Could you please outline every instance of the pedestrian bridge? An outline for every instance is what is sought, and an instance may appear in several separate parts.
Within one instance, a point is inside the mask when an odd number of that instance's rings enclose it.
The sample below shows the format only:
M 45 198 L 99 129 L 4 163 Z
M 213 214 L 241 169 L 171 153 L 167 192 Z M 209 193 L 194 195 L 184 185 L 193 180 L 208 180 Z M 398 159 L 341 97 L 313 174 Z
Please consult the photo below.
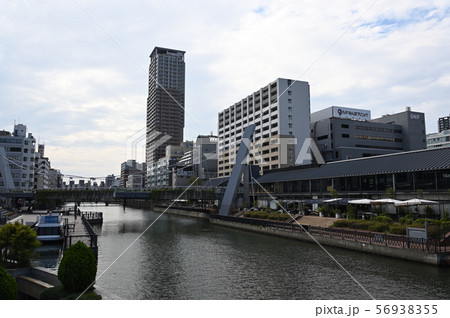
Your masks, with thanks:
M 37 205 L 56 206 L 63 203 L 74 202 L 78 203 L 83 202 L 103 202 L 107 204 L 117 202 L 122 202 L 129 199 L 150 200 L 157 202 L 177 199 L 192 200 L 214 200 L 222 198 L 222 193 L 216 192 L 216 189 L 197 187 L 193 187 L 188 189 L 184 188 L 180 188 L 154 189 L 146 191 L 134 191 L 107 189 L 101 190 L 37 190 L 34 192 L 8 192 L 0 193 L 0 197 L 15 199 L 35 200 Z

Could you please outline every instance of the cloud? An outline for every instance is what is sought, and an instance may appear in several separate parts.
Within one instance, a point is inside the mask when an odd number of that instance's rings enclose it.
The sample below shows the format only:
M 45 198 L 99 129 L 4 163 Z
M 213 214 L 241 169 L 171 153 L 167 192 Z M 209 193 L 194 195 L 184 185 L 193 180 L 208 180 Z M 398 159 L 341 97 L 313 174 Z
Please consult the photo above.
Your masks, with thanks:
M 312 112 L 333 105 L 368 108 L 374 117 L 403 110 L 407 106 L 426 113 L 428 132 L 436 131 L 436 118 L 448 115 L 450 61 L 450 45 L 447 38 L 450 25 L 448 1 L 404 0 L 390 2 L 345 0 L 322 3 L 313 0 L 293 1 L 210 1 L 166 2 L 128 1 L 126 5 L 121 1 L 77 1 L 88 11 L 89 15 L 74 2 L 18 1 L 3 3 L 0 15 L 0 129 L 11 130 L 14 118 L 28 125 L 29 130 L 46 142 L 48 154 L 53 165 L 64 173 L 82 175 L 90 174 L 101 175 L 117 172 L 121 162 L 134 152 L 126 151 L 130 136 L 145 127 L 149 55 L 154 46 L 165 46 L 186 51 L 186 139 L 217 131 L 217 113 L 278 77 L 298 79 L 310 82 Z M 134 155 L 141 161 L 142 149 Z

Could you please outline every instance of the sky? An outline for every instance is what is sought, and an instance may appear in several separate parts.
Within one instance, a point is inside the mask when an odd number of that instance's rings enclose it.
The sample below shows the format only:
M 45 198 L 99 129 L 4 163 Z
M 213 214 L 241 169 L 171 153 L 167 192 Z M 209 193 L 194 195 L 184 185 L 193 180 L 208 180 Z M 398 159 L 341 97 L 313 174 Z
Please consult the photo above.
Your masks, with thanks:
M 15 122 L 25 124 L 40 144 L 44 143 L 53 168 L 60 169 L 65 176 L 104 177 L 111 174 L 120 175 L 120 164 L 128 159 L 145 160 L 144 153 L 149 56 L 155 45 L 186 51 L 186 110 L 185 139 L 191 140 L 200 134 L 217 133 L 217 113 L 279 77 L 310 82 L 311 112 L 334 105 L 372 110 L 372 118 L 403 111 L 408 105 L 414 111 L 425 112 L 427 133 L 437 132 L 437 118 L 450 115 L 450 3 L 445 0 L 388 1 L 384 0 L 348 0 L 326 1 L 302 0 L 261 1 L 257 0 L 235 1 L 106 1 L 66 0 L 62 1 L 0 0 L 0 130 L 12 131 Z

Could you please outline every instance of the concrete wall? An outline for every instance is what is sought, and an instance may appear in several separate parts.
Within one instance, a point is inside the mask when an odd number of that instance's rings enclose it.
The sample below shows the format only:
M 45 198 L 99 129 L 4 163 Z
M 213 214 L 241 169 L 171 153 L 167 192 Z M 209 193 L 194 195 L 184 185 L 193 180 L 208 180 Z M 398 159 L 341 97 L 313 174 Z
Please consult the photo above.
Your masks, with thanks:
M 153 211 L 163 213 L 165 210 L 165 213 L 173 214 L 178 215 L 196 218 L 207 219 L 209 219 L 209 214 L 205 212 L 191 211 L 187 210 L 183 210 L 183 208 L 175 207 L 170 208 L 170 209 L 159 207 L 155 207 L 154 206 Z
M 213 219 L 211 219 L 211 223 L 224 226 L 271 235 L 300 240 L 317 244 L 317 242 L 323 245 L 338 247 L 373 254 L 398 258 L 406 260 L 421 262 L 435 265 L 444 264 L 445 262 L 440 260 L 447 260 L 449 259 L 435 254 L 408 249 L 395 248 L 377 245 L 366 244 L 347 240 L 341 240 L 334 238 L 329 238 L 314 236 L 314 239 L 309 235 L 305 233 L 294 232 L 279 230 L 272 228 L 261 227 L 252 225 Z

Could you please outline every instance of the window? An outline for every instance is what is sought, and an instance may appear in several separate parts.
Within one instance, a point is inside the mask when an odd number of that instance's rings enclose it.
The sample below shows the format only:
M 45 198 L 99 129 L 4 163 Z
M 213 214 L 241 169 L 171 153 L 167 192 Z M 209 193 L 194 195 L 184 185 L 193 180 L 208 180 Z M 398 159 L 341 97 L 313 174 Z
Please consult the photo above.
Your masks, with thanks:
M 342 124 L 341 127 L 344 128 L 349 128 L 349 125 L 347 124 Z
M 289 113 L 290 112 L 292 112 L 292 107 L 290 105 L 288 108 Z
M 290 123 L 288 124 L 289 128 L 292 128 L 292 123 Z
M 292 95 L 292 91 L 288 90 L 288 96 L 291 96 Z
M 288 101 L 288 103 L 292 103 L 292 99 L 289 98 Z
M 342 138 L 349 138 L 349 134 L 342 134 Z
M 288 115 L 288 119 L 291 120 L 292 120 L 292 115 Z

